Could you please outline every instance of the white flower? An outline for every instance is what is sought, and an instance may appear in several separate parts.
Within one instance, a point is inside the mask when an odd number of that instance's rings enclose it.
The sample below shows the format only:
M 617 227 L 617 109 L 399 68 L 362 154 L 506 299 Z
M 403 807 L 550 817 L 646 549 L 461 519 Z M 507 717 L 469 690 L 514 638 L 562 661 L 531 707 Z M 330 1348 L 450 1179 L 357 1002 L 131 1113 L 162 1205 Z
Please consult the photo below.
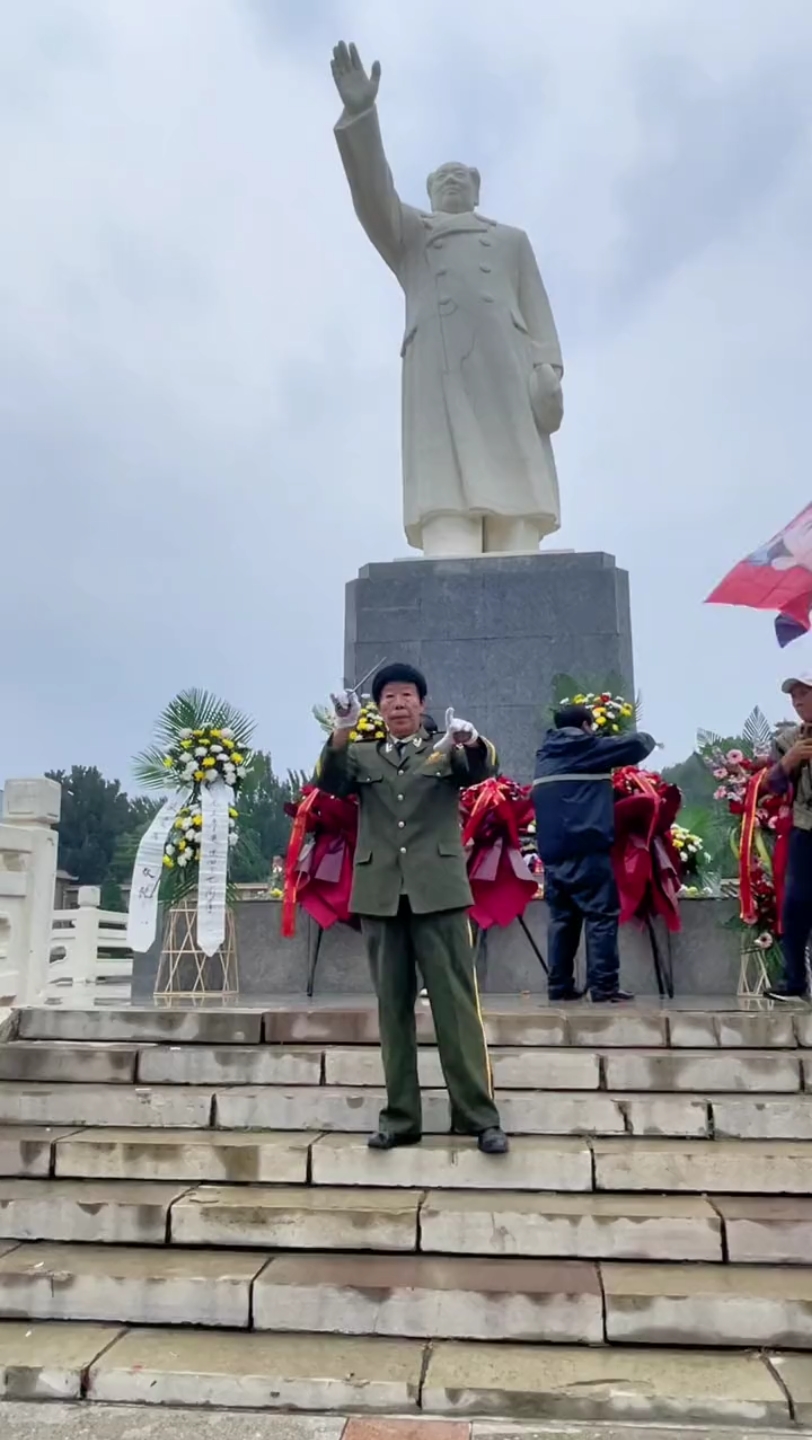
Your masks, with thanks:
M 234 733 L 232 729 L 228 727 L 221 729 L 221 734 L 222 738 L 232 740 L 234 739 Z
M 167 843 L 165 847 L 165 854 L 172 856 L 175 852 L 175 846 L 171 843 Z
M 211 783 L 220 778 L 216 769 L 216 768 L 206 770 L 204 779 L 207 783 Z
M 192 729 L 187 727 L 183 727 L 179 732 L 179 739 L 188 739 L 192 737 L 193 733 Z
M 238 766 L 237 769 L 237 774 L 239 777 L 243 777 L 247 774 L 245 766 Z
M 204 745 L 200 745 L 195 748 L 194 753 L 196 757 L 202 758 L 207 756 L 208 752 L 208 747 Z
M 177 863 L 179 867 L 185 867 L 188 863 L 188 856 L 184 853 L 178 856 Z
M 195 836 L 195 829 L 193 826 L 189 826 L 184 832 L 186 840 L 193 840 Z
M 233 847 L 238 842 L 238 837 L 236 833 L 232 832 L 229 836 L 229 845 Z
M 223 747 L 217 743 L 213 743 L 210 747 L 211 754 L 216 755 L 220 755 L 223 751 Z

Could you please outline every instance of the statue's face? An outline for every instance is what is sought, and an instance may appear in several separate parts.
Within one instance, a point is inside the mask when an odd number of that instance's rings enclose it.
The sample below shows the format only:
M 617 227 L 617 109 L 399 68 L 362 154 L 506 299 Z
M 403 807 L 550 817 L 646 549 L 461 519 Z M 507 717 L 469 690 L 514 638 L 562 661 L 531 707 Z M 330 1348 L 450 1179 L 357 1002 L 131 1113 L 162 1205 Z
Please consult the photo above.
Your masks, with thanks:
M 467 166 L 454 162 L 442 166 L 429 178 L 429 193 L 433 210 L 448 213 L 466 213 L 474 210 L 478 202 L 479 182 L 478 173 Z

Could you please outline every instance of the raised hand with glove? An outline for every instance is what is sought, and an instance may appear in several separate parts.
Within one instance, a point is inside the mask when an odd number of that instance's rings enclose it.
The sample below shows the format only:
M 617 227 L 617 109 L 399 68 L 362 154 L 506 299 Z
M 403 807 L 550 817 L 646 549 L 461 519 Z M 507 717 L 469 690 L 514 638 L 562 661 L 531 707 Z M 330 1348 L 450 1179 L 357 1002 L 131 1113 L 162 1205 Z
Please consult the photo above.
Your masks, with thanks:
M 480 736 L 478 732 L 472 723 L 455 716 L 453 707 L 449 707 L 446 712 L 445 719 L 445 733 L 436 745 L 435 750 L 439 753 L 448 753 L 456 746 L 463 746 L 470 747 L 478 744 Z
M 350 689 L 342 689 L 330 695 L 335 714 L 335 726 L 330 743 L 333 749 L 345 749 L 349 741 L 350 734 L 357 723 L 361 713 L 361 703 L 356 692 Z

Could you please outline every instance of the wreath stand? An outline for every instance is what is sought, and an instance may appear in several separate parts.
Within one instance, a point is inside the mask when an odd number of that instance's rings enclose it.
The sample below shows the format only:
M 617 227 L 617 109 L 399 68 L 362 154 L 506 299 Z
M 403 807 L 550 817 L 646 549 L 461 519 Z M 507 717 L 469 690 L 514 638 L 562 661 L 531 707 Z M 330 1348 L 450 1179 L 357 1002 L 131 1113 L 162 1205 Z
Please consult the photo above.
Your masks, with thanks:
M 226 907 L 226 931 L 224 943 L 214 955 L 208 956 L 198 948 L 196 940 L 197 895 L 188 895 L 169 910 L 165 923 L 161 955 L 153 998 L 157 1002 L 180 1000 L 203 1002 L 211 999 L 232 1000 L 237 998 L 239 991 L 235 919 L 232 907 Z

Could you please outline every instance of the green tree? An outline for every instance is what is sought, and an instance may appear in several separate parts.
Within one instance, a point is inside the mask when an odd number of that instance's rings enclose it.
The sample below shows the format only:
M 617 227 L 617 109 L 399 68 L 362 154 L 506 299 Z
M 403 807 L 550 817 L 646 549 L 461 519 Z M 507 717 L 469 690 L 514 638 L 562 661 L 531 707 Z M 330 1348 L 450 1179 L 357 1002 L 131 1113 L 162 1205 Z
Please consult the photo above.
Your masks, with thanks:
M 131 827 L 131 805 L 118 780 L 106 780 L 97 767 L 73 766 L 70 771 L 47 772 L 62 786 L 62 805 L 59 829 L 58 864 L 82 885 L 104 885 L 119 838 Z

